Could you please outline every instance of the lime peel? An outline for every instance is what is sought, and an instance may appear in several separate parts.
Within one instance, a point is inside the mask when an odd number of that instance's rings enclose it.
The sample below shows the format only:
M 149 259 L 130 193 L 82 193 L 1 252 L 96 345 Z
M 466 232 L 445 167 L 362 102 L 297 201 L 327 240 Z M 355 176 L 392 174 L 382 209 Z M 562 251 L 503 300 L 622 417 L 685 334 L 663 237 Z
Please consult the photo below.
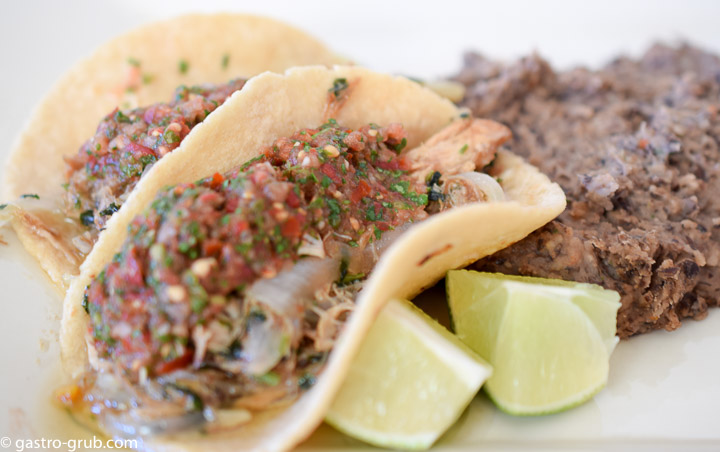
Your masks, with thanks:
M 326 421 L 335 428 L 357 439 L 380 447 L 419 450 L 427 449 L 457 420 L 492 371 L 490 366 L 456 337 L 408 301 L 392 299 L 382 311 L 369 331 L 341 389 L 326 417 Z
M 593 285 L 552 280 L 463 271 L 450 271 L 446 281 L 452 319 L 459 338 L 491 363 L 496 370 L 485 386 L 485 391 L 500 409 L 513 415 L 535 415 L 555 413 L 578 405 L 590 399 L 606 385 L 609 366 L 609 357 L 618 341 L 615 336 L 616 314 L 620 305 L 618 294 Z

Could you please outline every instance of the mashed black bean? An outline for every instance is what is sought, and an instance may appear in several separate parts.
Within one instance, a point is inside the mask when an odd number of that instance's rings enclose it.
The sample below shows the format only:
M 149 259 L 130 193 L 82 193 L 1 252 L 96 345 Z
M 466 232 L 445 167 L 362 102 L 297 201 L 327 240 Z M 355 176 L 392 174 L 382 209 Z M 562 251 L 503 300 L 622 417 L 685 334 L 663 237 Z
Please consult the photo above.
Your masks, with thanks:
M 568 197 L 568 209 L 556 220 L 519 243 L 477 263 L 477 268 L 490 271 L 557 278 L 595 283 L 622 293 L 622 307 L 618 314 L 618 334 L 623 338 L 656 329 L 678 329 L 683 318 L 702 319 L 720 298 L 720 117 L 720 58 L 687 44 L 676 48 L 656 44 L 641 59 L 619 58 L 597 71 L 580 68 L 564 72 L 555 71 L 536 54 L 507 65 L 490 61 L 477 54 L 466 55 L 465 66 L 456 78 L 468 88 L 463 102 L 475 115 L 501 121 L 512 128 L 514 136 L 508 147 L 534 164 L 562 186 Z

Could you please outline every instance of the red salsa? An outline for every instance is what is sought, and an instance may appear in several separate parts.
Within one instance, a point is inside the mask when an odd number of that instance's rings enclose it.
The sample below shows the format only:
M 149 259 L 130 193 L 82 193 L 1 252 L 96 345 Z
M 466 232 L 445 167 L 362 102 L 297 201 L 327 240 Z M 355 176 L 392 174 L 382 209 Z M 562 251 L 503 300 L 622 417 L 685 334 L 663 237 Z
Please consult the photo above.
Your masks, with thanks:
M 261 156 L 224 175 L 217 174 L 197 182 L 168 188 L 155 199 L 151 207 L 131 223 L 128 240 L 114 259 L 87 289 L 85 303 L 91 319 L 90 330 L 99 359 L 109 359 L 132 380 L 136 380 L 141 368 L 149 376 L 158 376 L 193 364 L 197 366 L 220 366 L 237 350 L 242 350 L 243 332 L 254 317 L 270 315 L 255 305 L 251 310 L 244 299 L 246 288 L 258 279 L 270 278 L 303 256 L 302 246 L 315 241 L 340 243 L 349 248 L 363 248 L 397 226 L 426 217 L 427 187 L 411 181 L 397 154 L 406 143 L 404 128 L 396 123 L 383 128 L 372 124 L 353 131 L 331 121 L 316 129 L 304 129 L 267 147 Z M 197 330 L 199 325 L 212 336 L 198 357 Z
M 177 148 L 193 127 L 201 122 L 233 93 L 243 87 L 245 80 L 238 79 L 222 85 L 180 86 L 171 101 L 125 111 L 116 109 L 103 119 L 92 138 L 86 142 L 74 156 L 67 158 L 66 209 L 69 216 L 78 218 L 83 225 L 96 229 L 102 229 L 109 218 L 120 207 L 146 170 L 155 162 Z

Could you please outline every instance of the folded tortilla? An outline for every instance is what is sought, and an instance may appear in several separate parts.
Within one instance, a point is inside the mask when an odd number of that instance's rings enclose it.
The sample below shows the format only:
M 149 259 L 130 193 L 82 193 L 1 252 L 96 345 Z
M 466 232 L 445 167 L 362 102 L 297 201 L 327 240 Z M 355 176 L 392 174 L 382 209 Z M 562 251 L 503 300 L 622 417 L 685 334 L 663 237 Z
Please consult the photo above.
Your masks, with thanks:
M 363 68 L 341 67 L 306 67 L 290 69 L 283 75 L 266 73 L 251 79 L 242 91 L 229 100 L 189 136 L 185 146 L 165 158 L 142 179 L 122 210 L 112 217 L 105 232 L 83 264 L 80 276 L 74 280 L 65 299 L 61 330 L 61 348 L 67 372 L 76 377 L 88 368 L 86 337 L 89 319 L 82 307 L 84 289 L 120 248 L 127 235 L 127 226 L 133 218 L 144 210 L 162 187 L 196 180 L 216 172 L 223 173 L 257 156 L 263 147 L 302 128 L 314 127 L 326 121 L 328 110 L 328 89 L 337 78 L 344 78 L 354 87 L 334 116 L 338 123 L 350 128 L 370 123 L 385 124 L 400 122 L 408 133 L 408 149 L 418 145 L 459 116 L 460 112 L 448 101 L 408 79 L 377 74 Z M 381 257 L 358 296 L 355 310 L 347 321 L 315 385 L 287 407 L 264 411 L 254 416 L 250 423 L 234 431 L 209 435 L 192 433 L 146 438 L 143 447 L 150 450 L 178 451 L 288 450 L 304 440 L 321 422 L 364 336 L 381 308 L 392 297 L 410 297 L 441 279 L 448 270 L 461 267 L 518 241 L 559 214 L 565 208 L 565 198 L 561 188 L 515 155 L 500 151 L 495 163 L 507 201 L 470 204 L 439 213 L 410 227 Z
M 16 199 L 23 194 L 39 194 L 43 210 L 62 206 L 63 184 L 65 180 L 65 163 L 62 157 L 74 155 L 83 143 L 94 134 L 100 120 L 115 108 L 133 108 L 167 100 L 178 86 L 226 82 L 233 78 L 253 76 L 264 71 L 280 72 L 290 67 L 311 64 L 331 65 L 345 61 L 311 36 L 286 24 L 267 18 L 237 14 L 199 15 L 195 14 L 146 25 L 114 39 L 99 47 L 91 56 L 72 67 L 56 84 L 37 107 L 16 142 L 6 165 L 1 197 L 6 202 Z M 23 245 L 38 261 L 56 285 L 64 291 L 71 276 L 76 275 L 82 258 L 67 240 L 68 228 L 58 221 L 50 221 L 50 216 L 18 210 L 13 225 Z

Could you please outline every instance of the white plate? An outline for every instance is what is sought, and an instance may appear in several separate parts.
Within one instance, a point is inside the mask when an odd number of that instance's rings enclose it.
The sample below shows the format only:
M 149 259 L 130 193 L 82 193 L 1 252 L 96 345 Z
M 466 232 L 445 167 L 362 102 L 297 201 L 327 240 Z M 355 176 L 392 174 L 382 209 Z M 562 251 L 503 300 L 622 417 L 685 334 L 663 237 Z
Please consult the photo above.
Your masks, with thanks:
M 597 64 L 620 52 L 638 53 L 655 38 L 672 39 L 683 36 L 720 51 L 720 36 L 716 27 L 720 4 L 711 2 L 603 2 L 591 5 L 586 2 L 521 2 L 466 5 L 462 2 L 444 0 L 430 4 L 369 1 L 357 2 L 343 12 L 342 2 L 255 2 L 244 10 L 268 14 L 297 24 L 344 52 L 376 69 L 430 77 L 458 72 L 462 52 L 469 47 L 497 57 L 511 58 L 537 49 L 557 65 Z M 483 395 L 478 396 L 463 417 L 437 444 L 437 450 L 512 450 L 524 448 L 555 450 L 630 448 L 641 450 L 720 450 L 717 408 L 720 404 L 720 312 L 714 311 L 702 322 L 688 321 L 678 332 L 656 332 L 621 342 L 612 357 L 609 385 L 589 403 L 565 413 L 538 418 L 516 418 L 497 412 Z M 0 247 L 0 438 L 9 437 L 14 442 L 7 450 L 16 450 L 14 441 L 33 438 L 64 439 L 88 437 L 50 403 L 51 393 L 61 377 L 56 340 L 61 300 L 38 267 L 11 235 L 2 232 L 9 245 Z M 69 65 L 104 40 L 142 22 L 190 10 L 187 0 L 154 3 L 133 0 L 126 2 L 47 2 L 43 5 L 27 2 L 13 2 L 0 17 L 0 49 L 4 59 L 0 79 L 3 101 L 0 116 L 0 158 L 4 158 L 13 139 L 33 105 Z M 301 447 L 305 449 L 346 450 L 366 447 L 323 426 Z M 205 0 L 203 10 L 233 9 L 230 2 Z

